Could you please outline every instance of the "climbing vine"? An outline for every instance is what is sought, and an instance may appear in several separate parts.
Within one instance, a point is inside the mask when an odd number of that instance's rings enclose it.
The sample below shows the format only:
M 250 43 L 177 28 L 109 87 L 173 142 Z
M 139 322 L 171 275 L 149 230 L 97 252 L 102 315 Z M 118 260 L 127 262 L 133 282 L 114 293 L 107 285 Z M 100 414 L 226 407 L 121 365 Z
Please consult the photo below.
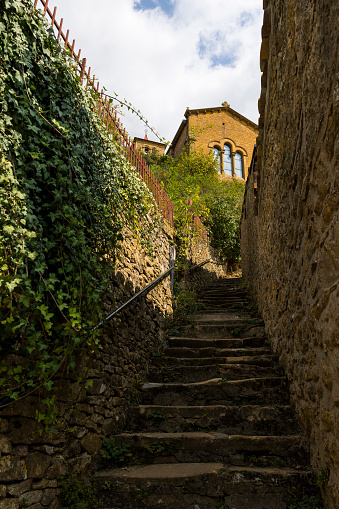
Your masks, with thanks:
M 51 29 L 47 28 L 41 14 L 33 8 L 30 0 L 5 0 L 0 7 L 0 274 L 0 313 L 1 331 L 0 392 L 2 405 L 22 397 L 39 388 L 43 390 L 45 410 L 37 411 L 38 419 L 53 422 L 55 372 L 67 372 L 75 368 L 77 356 L 81 354 L 88 358 L 95 349 L 100 347 L 100 331 L 93 328 L 101 319 L 101 300 L 109 286 L 124 225 L 129 224 L 140 230 L 139 218 L 148 213 L 154 202 L 145 185 L 126 162 L 116 141 L 105 129 L 102 121 L 95 113 L 96 93 L 84 90 L 73 69 L 71 58 L 57 43 Z

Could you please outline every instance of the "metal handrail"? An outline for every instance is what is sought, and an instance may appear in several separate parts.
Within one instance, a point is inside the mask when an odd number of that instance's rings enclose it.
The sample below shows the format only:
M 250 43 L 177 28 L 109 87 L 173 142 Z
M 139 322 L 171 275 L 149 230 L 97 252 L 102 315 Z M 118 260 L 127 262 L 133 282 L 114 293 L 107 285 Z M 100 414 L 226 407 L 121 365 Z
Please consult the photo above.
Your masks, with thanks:
M 105 318 L 97 325 L 92 330 L 96 330 L 102 327 L 105 323 L 113 318 L 120 312 L 126 308 L 138 298 L 146 294 L 159 284 L 162 280 L 169 276 L 174 270 L 174 265 L 169 269 L 167 270 L 148 285 L 144 289 L 140 291 L 136 294 L 120 307 Z

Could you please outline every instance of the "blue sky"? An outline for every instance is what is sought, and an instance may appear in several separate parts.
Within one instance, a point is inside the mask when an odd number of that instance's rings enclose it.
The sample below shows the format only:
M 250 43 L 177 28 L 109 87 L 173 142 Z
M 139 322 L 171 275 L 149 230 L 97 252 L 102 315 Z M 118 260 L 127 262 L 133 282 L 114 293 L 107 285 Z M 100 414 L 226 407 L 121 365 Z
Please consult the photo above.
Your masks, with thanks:
M 168 17 L 172 17 L 174 13 L 175 5 L 174 6 L 174 1 L 170 0 L 138 0 L 140 1 L 135 1 L 134 8 L 134 9 L 138 11 L 142 10 L 143 11 L 150 10 L 158 8 L 162 10 Z
M 217 106 L 226 101 L 236 110 L 254 122 L 258 121 L 257 104 L 260 93 L 260 77 L 259 58 L 262 18 L 262 0 L 152 0 L 98 0 L 93 7 L 92 0 L 50 0 L 50 7 L 58 6 L 57 19 L 64 18 L 64 28 L 70 29 L 70 39 L 76 38 L 76 49 L 80 48 L 92 70 L 109 93 L 116 92 L 122 99 L 126 98 L 142 113 L 162 136 L 171 141 L 183 118 L 186 107 L 201 108 Z M 143 137 L 146 129 L 135 117 L 126 112 L 122 122 L 131 136 Z M 155 138 L 149 131 L 148 138 Z

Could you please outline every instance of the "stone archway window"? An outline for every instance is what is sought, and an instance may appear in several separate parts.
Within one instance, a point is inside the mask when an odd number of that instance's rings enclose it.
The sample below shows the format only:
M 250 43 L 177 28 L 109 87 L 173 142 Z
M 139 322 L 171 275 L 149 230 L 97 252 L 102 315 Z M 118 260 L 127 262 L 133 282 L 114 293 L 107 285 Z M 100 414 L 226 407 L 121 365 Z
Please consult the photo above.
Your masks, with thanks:
M 227 144 L 225 144 L 224 147 L 224 170 L 225 174 L 232 176 L 232 160 L 231 147 Z
M 144 148 L 144 153 L 146 154 L 150 152 L 150 147 L 146 146 Z
M 236 152 L 235 157 L 235 173 L 237 177 L 244 178 L 244 173 L 243 156 L 240 152 Z
M 214 159 L 218 162 L 218 167 L 219 165 L 218 171 L 221 172 L 221 166 L 220 149 L 216 146 L 214 146 L 213 149 L 213 155 Z

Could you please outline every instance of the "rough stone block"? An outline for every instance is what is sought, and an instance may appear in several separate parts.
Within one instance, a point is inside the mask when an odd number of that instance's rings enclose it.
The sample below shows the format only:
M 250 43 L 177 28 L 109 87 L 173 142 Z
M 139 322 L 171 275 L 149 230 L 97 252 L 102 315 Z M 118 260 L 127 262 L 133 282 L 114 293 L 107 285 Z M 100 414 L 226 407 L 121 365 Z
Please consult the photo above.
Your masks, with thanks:
M 28 479 L 24 481 L 23 482 L 7 486 L 7 491 L 10 495 L 14 497 L 18 497 L 24 493 L 30 490 L 32 485 L 32 479 Z
M 1 418 L 0 419 L 0 433 L 4 433 L 8 431 L 8 427 L 9 425 L 8 420 Z
M 27 476 L 30 478 L 42 478 L 46 472 L 51 463 L 51 458 L 48 456 L 38 452 L 34 452 L 29 454 L 26 460 L 27 472 Z
M 91 463 L 91 456 L 86 453 L 85 453 L 80 456 L 75 458 L 72 458 L 68 463 L 69 467 L 73 472 L 81 474 L 87 473 L 86 472 Z
M 40 501 L 43 506 L 51 507 L 50 506 L 54 499 L 55 500 L 60 491 L 59 489 L 48 489 L 44 491 Z
M 12 446 L 10 440 L 5 436 L 0 436 L 0 454 L 10 454 L 12 451 Z
M 43 479 L 42 480 L 37 482 L 33 482 L 32 487 L 35 490 L 44 490 L 48 488 L 57 488 L 58 484 L 57 480 L 53 480 Z
M 24 506 L 31 506 L 40 502 L 43 492 L 40 490 L 33 490 L 35 491 L 30 491 L 23 494 L 19 497 L 20 504 Z
M 19 509 L 19 500 L 12 500 L 7 499 L 0 501 L 0 509 Z
M 0 481 L 4 482 L 7 481 L 7 482 L 23 480 L 27 479 L 27 469 L 24 461 L 14 457 L 6 456 L 0 457 Z
M 102 444 L 102 438 L 101 438 L 97 435 L 92 433 L 88 433 L 82 438 L 81 443 L 82 447 L 90 454 L 92 455 L 100 451 Z
M 47 470 L 45 476 L 48 480 L 53 480 L 57 478 L 59 476 L 65 475 L 68 471 L 68 467 L 67 463 L 65 459 L 62 455 L 58 455 L 53 457 L 53 463 Z
M 262 36 L 263 38 L 268 37 L 270 36 L 271 30 L 271 18 L 269 10 L 265 9 L 264 13 L 262 31 Z

